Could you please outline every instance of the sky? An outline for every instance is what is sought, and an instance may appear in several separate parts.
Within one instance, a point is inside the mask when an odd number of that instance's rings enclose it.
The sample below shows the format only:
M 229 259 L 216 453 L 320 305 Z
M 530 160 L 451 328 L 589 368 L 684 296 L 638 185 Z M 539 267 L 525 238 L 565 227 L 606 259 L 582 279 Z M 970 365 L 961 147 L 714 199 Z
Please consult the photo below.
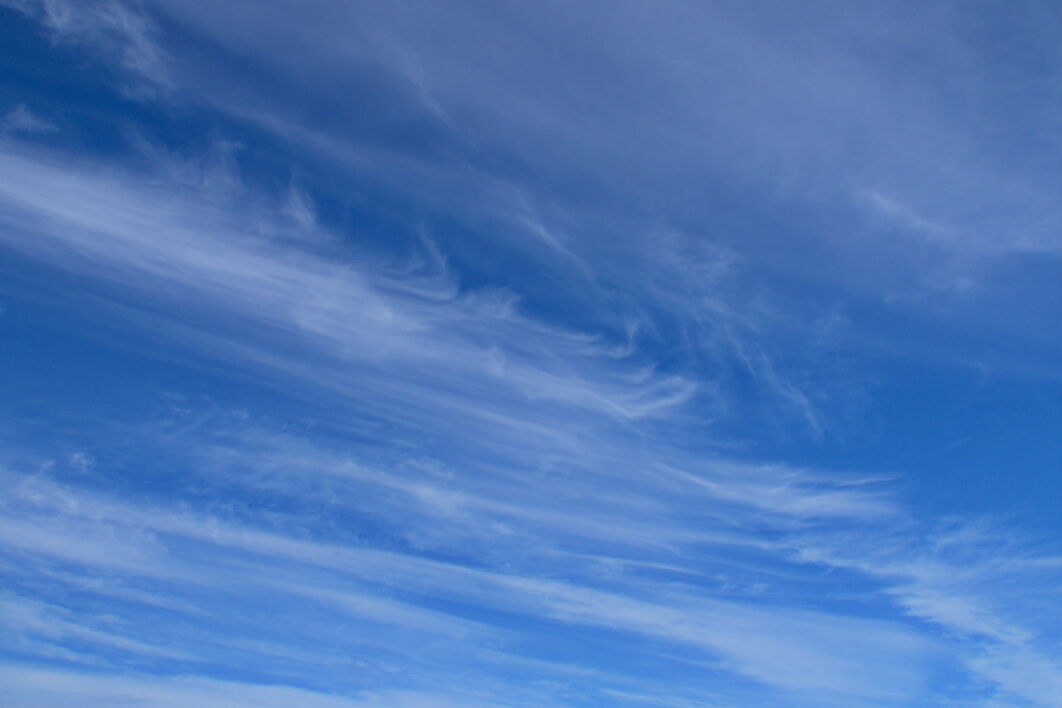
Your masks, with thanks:
M 0 706 L 405 708 L 568 707 L 1053 707 L 1062 705 L 1062 9 L 1054 0 L 904 1 L 451 0 L 0 0 Z

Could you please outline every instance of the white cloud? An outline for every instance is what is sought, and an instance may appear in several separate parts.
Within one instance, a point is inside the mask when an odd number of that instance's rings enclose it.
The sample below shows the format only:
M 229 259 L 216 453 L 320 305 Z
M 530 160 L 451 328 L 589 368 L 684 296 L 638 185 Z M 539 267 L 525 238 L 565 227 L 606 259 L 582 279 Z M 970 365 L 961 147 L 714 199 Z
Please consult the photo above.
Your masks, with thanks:
M 600 370 L 576 362 L 582 338 L 529 321 L 508 310 L 496 310 L 490 297 L 453 295 L 449 287 L 439 293 L 435 280 L 420 282 L 403 274 L 394 279 L 355 260 L 337 262 L 256 236 L 251 223 L 235 229 L 227 221 L 234 215 L 194 206 L 194 193 L 142 187 L 119 176 L 66 171 L 41 160 L 9 153 L 5 162 L 9 174 L 21 177 L 0 192 L 8 207 L 7 218 L 25 227 L 47 231 L 48 238 L 20 239 L 18 230 L 9 231 L 5 240 L 18 239 L 18 247 L 71 271 L 100 273 L 159 301 L 181 302 L 206 314 L 217 309 L 255 318 L 281 336 L 294 336 L 342 361 L 378 362 L 397 361 L 417 372 L 407 382 L 422 377 L 464 379 L 473 387 L 503 385 L 529 401 L 544 400 L 591 409 L 626 420 L 655 415 L 684 403 L 696 390 L 695 384 L 678 376 L 656 376 L 636 386 L 614 377 L 600 378 Z M 546 347 L 566 348 L 579 368 L 556 366 L 536 355 Z M 485 366 L 498 350 L 507 352 L 504 368 Z M 159 212 L 170 216 L 165 224 L 158 222 Z
M 52 123 L 40 117 L 23 104 L 17 104 L 0 119 L 0 127 L 6 132 L 44 133 L 54 132 L 59 129 Z
M 95 708 L 151 705 L 160 708 L 185 708 L 192 705 L 208 708 L 243 708 L 249 705 L 284 708 L 296 705 L 308 708 L 455 708 L 497 706 L 502 704 L 477 701 L 466 697 L 454 698 L 426 693 L 396 691 L 345 697 L 315 692 L 289 686 L 258 684 L 179 676 L 168 679 L 134 675 L 98 674 L 25 666 L 3 666 L 0 671 L 8 699 L 17 701 L 19 706 L 80 706 Z
M 369 182 L 410 211 L 440 213 L 530 273 L 526 288 L 468 287 L 417 215 L 400 218 L 395 236 L 413 255 L 387 255 L 331 232 L 310 180 L 280 178 L 277 195 L 261 196 L 241 176 L 236 143 L 219 139 L 205 162 L 183 160 L 142 140 L 143 172 L 103 166 L 76 154 L 0 145 L 0 244 L 35 265 L 25 277 L 90 285 L 84 314 L 151 338 L 150 357 L 193 359 L 198 371 L 222 372 L 281 395 L 292 420 L 304 414 L 329 429 L 296 433 L 248 414 L 200 413 L 186 400 L 169 422 L 114 426 L 110 451 L 44 452 L 69 463 L 4 475 L 3 570 L 58 594 L 108 598 L 147 629 L 114 626 L 68 597 L 8 602 L 8 625 L 30 654 L 66 661 L 150 661 L 153 647 L 166 645 L 215 667 L 245 666 L 248 658 L 295 685 L 319 685 L 322 664 L 379 689 L 343 697 L 288 687 L 29 669 L 11 682 L 23 703 L 147 701 L 159 705 L 545 705 L 587 689 L 577 677 L 594 674 L 596 696 L 695 705 L 701 688 L 719 689 L 707 704 L 724 704 L 736 685 L 760 702 L 785 694 L 788 705 L 897 705 L 931 693 L 949 651 L 996 700 L 1046 705 L 1057 693 L 1053 614 L 1038 594 L 1053 559 L 1029 550 L 1012 564 L 992 534 L 933 535 L 881 480 L 723 457 L 710 422 L 731 412 L 730 388 L 749 383 L 776 421 L 797 418 L 818 441 L 828 436 L 845 382 L 824 356 L 818 324 L 844 319 L 788 300 L 797 287 L 756 288 L 756 278 L 824 282 L 835 299 L 895 292 L 907 274 L 940 275 L 925 251 L 951 264 L 966 249 L 991 259 L 1058 253 L 1053 233 L 1020 214 L 1055 214 L 1053 193 L 1002 150 L 1009 176 L 997 171 L 971 128 L 950 142 L 953 119 L 925 99 L 926 86 L 885 76 L 869 54 L 798 47 L 802 32 L 757 30 L 737 6 L 649 11 L 629 4 L 589 23 L 585 8 L 552 6 L 542 42 L 526 43 L 524 8 L 483 14 L 477 6 L 407 12 L 368 3 L 317 3 L 291 24 L 295 3 L 6 1 L 42 22 L 57 43 L 89 49 L 118 67 L 136 96 L 181 102 L 257 129 L 340 176 L 336 192 Z M 913 254 L 839 233 L 763 235 L 764 223 L 738 218 L 744 188 L 788 215 L 811 208 L 815 224 L 837 225 L 855 183 L 878 185 L 855 198 L 876 223 L 933 244 Z M 417 153 L 400 139 L 372 141 L 373 109 L 344 99 L 364 75 L 396 86 L 401 114 L 443 133 L 438 152 Z M 171 62 L 159 26 L 176 27 L 191 44 L 216 42 L 270 86 L 269 96 L 232 84 L 191 56 Z M 618 665 L 560 666 L 534 658 L 570 638 L 586 636 L 608 646 Z M 141 461 L 160 456 L 180 472 L 164 500 L 114 464 L 115 450 Z M 639 667 L 670 660 L 704 668 L 687 696 L 654 676 L 622 675 L 627 655 Z M 20 105 L 3 120 L 11 133 L 48 130 L 48 124 Z M 522 671 L 519 697 L 490 677 L 501 664 Z M 869 44 L 903 24 L 884 10 Z M 556 318 L 520 298 L 546 290 Z
M 884 582 L 885 590 L 908 613 L 969 641 L 962 654 L 968 666 L 994 685 L 1001 701 L 1015 695 L 1035 706 L 1051 706 L 1050 686 L 1062 686 L 1062 664 L 1053 658 L 1062 648 L 1052 636 L 1058 624 L 1053 600 L 1043 589 L 1056 586 L 1061 575 L 1058 558 L 1047 554 L 1012 535 L 984 523 L 967 522 L 928 532 L 906 522 L 897 524 L 893 533 L 864 539 L 838 534 L 831 539 L 815 536 L 795 541 L 795 549 L 800 559 L 840 569 L 853 569 Z M 1035 671 L 1017 669 L 1035 666 Z
M 359 624 L 380 621 L 416 634 L 473 637 L 484 631 L 473 621 L 416 605 L 428 598 L 644 637 L 715 658 L 729 670 L 776 689 L 895 701 L 895 685 L 917 691 L 935 661 L 936 641 L 893 623 L 818 612 L 708 600 L 637 575 L 661 548 L 676 560 L 656 570 L 696 578 L 723 548 L 770 554 L 769 566 L 784 578 L 788 551 L 881 581 L 894 574 L 858 561 L 857 542 L 826 554 L 804 537 L 840 519 L 855 524 L 872 543 L 884 537 L 901 513 L 895 501 L 871 483 L 786 468 L 702 457 L 680 436 L 649 434 L 656 423 L 674 421 L 699 385 L 607 354 L 593 336 L 537 323 L 496 293 L 463 293 L 429 248 L 429 270 L 338 251 L 326 259 L 300 239 L 285 240 L 283 229 L 255 230 L 254 223 L 283 224 L 282 209 L 248 199 L 237 179 L 218 183 L 178 177 L 152 185 L 100 168 L 66 168 L 44 155 L 9 151 L 3 167 L 13 179 L 0 181 L 4 242 L 41 264 L 108 284 L 133 326 L 158 330 L 200 353 L 266 376 L 284 375 L 294 388 L 329 397 L 341 411 L 390 419 L 395 443 L 414 430 L 450 430 L 471 455 L 433 460 L 428 447 L 424 466 L 378 470 L 351 451 L 350 459 L 249 429 L 244 417 L 234 417 L 235 440 L 222 445 L 193 428 L 183 454 L 224 473 L 211 479 L 262 493 L 279 490 L 287 499 L 354 509 L 388 528 L 388 518 L 407 520 L 395 528 L 412 553 L 387 552 L 340 539 L 328 544 L 204 514 L 109 500 L 38 481 L 15 481 L 23 520 L 4 520 L 6 544 L 28 553 L 156 581 L 191 583 L 212 593 L 242 584 L 227 570 L 236 560 L 270 592 L 328 606 Z M 894 572 L 901 581 L 888 588 L 904 609 L 949 628 L 983 620 L 964 585 L 931 585 L 906 571 Z M 613 567 L 609 588 L 593 588 L 590 573 L 570 566 L 571 584 L 536 578 L 550 560 L 583 557 L 631 561 Z M 524 558 L 527 568 L 505 571 L 426 559 L 417 550 L 475 553 L 490 565 Z M 301 565 L 339 576 L 336 587 L 314 589 L 289 577 Z M 971 659 L 968 665 L 1014 683 L 1010 664 Z M 425 476 L 425 469 L 452 469 L 463 460 L 481 460 L 478 470 L 459 469 L 443 482 Z M 381 592 L 412 594 L 401 602 L 376 595 Z M 182 322 L 152 313 L 179 310 Z M 316 520 L 298 516 L 290 521 L 313 528 Z M 255 323 L 251 331 L 231 328 L 236 321 Z
M 782 688 L 864 696 L 886 699 L 899 684 L 915 691 L 923 673 L 919 667 L 934 651 L 932 643 L 899 626 L 818 612 L 798 611 L 782 607 L 751 607 L 700 598 L 681 592 L 631 586 L 638 595 L 650 590 L 656 597 L 651 600 L 532 577 L 479 569 L 371 549 L 306 541 L 218 520 L 116 503 L 38 480 L 17 481 L 9 490 L 10 508 L 22 510 L 19 525 L 32 533 L 5 533 L 9 544 L 74 562 L 98 565 L 145 577 L 200 584 L 238 593 L 242 582 L 255 583 L 261 589 L 272 586 L 346 609 L 371 619 L 415 628 L 418 633 L 458 629 L 466 637 L 482 632 L 475 627 L 376 598 L 320 587 L 300 587 L 283 578 L 301 565 L 323 568 L 364 586 L 400 590 L 415 597 L 443 599 L 484 608 L 646 636 L 658 641 L 675 642 L 724 658 L 725 666 L 759 681 Z M 153 540 L 133 565 L 105 551 L 117 542 L 124 546 L 146 535 Z M 195 562 L 179 549 L 192 541 L 198 548 Z M 86 553 L 86 545 L 100 544 L 99 551 Z M 35 541 L 43 535 L 55 539 L 45 544 Z M 216 569 L 204 564 L 217 555 Z
M 86 0 L 75 2 L 68 0 L 2 0 L 3 5 L 21 12 L 39 21 L 57 42 L 88 48 L 95 54 L 116 65 L 124 72 L 128 82 L 126 88 L 135 95 L 146 96 L 171 86 L 165 55 L 154 38 L 155 31 L 152 22 L 132 4 L 119 0 Z

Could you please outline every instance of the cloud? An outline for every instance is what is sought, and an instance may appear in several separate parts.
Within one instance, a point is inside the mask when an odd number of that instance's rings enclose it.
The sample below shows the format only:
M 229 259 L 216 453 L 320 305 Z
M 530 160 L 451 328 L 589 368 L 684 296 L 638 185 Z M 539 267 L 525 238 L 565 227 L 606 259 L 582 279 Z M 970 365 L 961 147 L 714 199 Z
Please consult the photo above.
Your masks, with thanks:
M 275 333 L 286 332 L 342 361 L 380 362 L 396 360 L 420 371 L 419 376 L 467 379 L 472 386 L 494 385 L 495 380 L 530 401 L 545 400 L 592 409 L 628 420 L 651 415 L 684 403 L 693 393 L 696 385 L 677 376 L 656 376 L 634 387 L 618 379 L 589 379 L 598 370 L 582 365 L 582 370 L 545 367 L 531 361 L 536 351 L 549 339 L 578 357 L 581 339 L 557 330 L 551 331 L 498 307 L 490 293 L 457 296 L 434 281 L 371 275 L 354 260 L 340 264 L 257 237 L 251 224 L 235 230 L 222 224 L 222 214 L 192 206 L 190 194 L 176 199 L 155 189 L 145 190 L 109 176 L 65 172 L 47 164 L 10 155 L 9 169 L 24 178 L 20 186 L 3 190 L 12 217 L 38 228 L 61 224 L 49 240 L 21 241 L 21 245 L 73 271 L 84 270 L 89 263 L 156 300 L 185 303 L 205 313 L 221 304 L 232 314 L 256 319 Z M 157 209 L 188 220 L 167 223 L 165 237 L 147 234 Z M 485 367 L 498 351 L 505 353 L 505 367 Z M 482 327 L 493 322 L 498 329 L 492 333 Z M 346 307 L 352 301 L 360 302 L 356 310 Z
M 483 707 L 500 704 L 471 701 L 464 696 L 459 699 L 425 693 L 407 692 L 392 692 L 346 697 L 330 695 L 282 685 L 270 685 L 187 677 L 162 678 L 136 675 L 117 676 L 25 666 L 11 666 L 1 669 L 7 696 L 25 706 L 64 705 L 97 706 L 135 706 L 148 704 L 161 707 L 197 705 L 206 708 L 234 708 L 251 704 L 264 707 L 300 705 L 310 708 L 452 708 L 467 706 Z
M 125 76 L 127 91 L 136 96 L 146 97 L 171 87 L 166 57 L 154 37 L 155 29 L 151 21 L 133 4 L 118 0 L 88 0 L 84 2 L 71 2 L 67 0 L 3 0 L 1 4 L 39 21 L 57 43 L 89 49 L 92 53 L 117 66 Z
M 22 502 L 64 511 L 68 519 L 7 525 L 7 542 L 28 552 L 162 581 L 241 585 L 233 575 L 199 565 L 231 566 L 236 553 L 272 592 L 327 605 L 361 623 L 381 621 L 413 631 L 472 636 L 481 631 L 473 617 L 453 619 L 416 605 L 429 597 L 623 633 L 630 632 L 716 657 L 731 671 L 778 689 L 889 700 L 892 685 L 918 686 L 935 660 L 934 642 L 898 627 L 839 616 L 711 602 L 636 577 L 660 548 L 678 556 L 658 572 L 704 583 L 704 562 L 718 572 L 767 551 L 774 573 L 790 573 L 784 553 L 796 542 L 802 562 L 811 560 L 881 578 L 877 568 L 831 555 L 816 554 L 805 537 L 841 520 L 862 525 L 869 539 L 880 538 L 900 512 L 895 502 L 871 484 L 770 465 L 698 457 L 680 432 L 630 435 L 631 425 L 675 418 L 691 400 L 697 385 L 603 354 L 594 337 L 536 322 L 497 294 L 462 290 L 437 253 L 425 252 L 429 269 L 401 267 L 355 251 L 339 263 L 314 251 L 328 240 L 287 239 L 281 225 L 261 232 L 254 223 L 284 224 L 284 207 L 246 199 L 240 180 L 189 181 L 180 168 L 163 171 L 178 178 L 153 186 L 101 168 L 63 168 L 43 154 L 9 152 L 5 165 L 13 177 L 1 189 L 6 244 L 56 270 L 106 282 L 132 326 L 165 332 L 202 356 L 235 363 L 266 378 L 277 374 L 359 417 L 384 417 L 391 429 L 372 446 L 337 454 L 296 439 L 248 429 L 242 417 L 196 431 L 168 451 L 215 472 L 200 483 L 229 485 L 340 513 L 355 511 L 406 544 L 402 553 L 316 542 L 206 516 L 98 499 L 64 487 L 23 486 Z M 890 591 L 908 611 L 955 628 L 968 603 L 964 587 L 911 590 L 901 582 Z M 535 573 L 574 552 L 612 570 L 610 590 L 583 586 L 593 577 L 570 569 L 581 582 L 572 585 L 536 580 Z M 259 567 L 259 555 L 342 575 L 341 586 L 314 588 Z M 460 452 L 422 443 L 422 463 L 388 456 L 385 446 L 428 430 L 450 429 Z M 477 553 L 484 559 L 525 558 L 528 568 L 515 574 L 426 560 L 421 552 Z M 413 594 L 412 605 L 375 596 L 381 590 Z M 726 549 L 721 562 L 698 548 Z M 466 435 L 476 428 L 491 432 L 482 440 Z M 158 313 L 180 310 L 182 323 Z M 314 528 L 316 514 L 295 521 Z M 812 624 L 821 639 L 808 645 Z M 318 229 L 305 220 L 291 228 Z
M 903 511 L 876 482 L 722 458 L 705 459 L 680 429 L 658 429 L 693 403 L 698 384 L 607 354 L 594 336 L 534 320 L 503 294 L 464 290 L 431 248 L 414 267 L 353 250 L 318 253 L 327 239 L 286 238 L 284 204 L 248 199 L 240 180 L 203 181 L 178 168 L 159 172 L 178 176 L 154 185 L 97 167 L 62 167 L 44 153 L 8 152 L 4 164 L 12 176 L 0 189 L 5 244 L 48 268 L 110 288 L 100 307 L 216 362 L 238 365 L 258 377 L 284 376 L 290 389 L 332 401 L 340 418 L 387 421 L 373 442 L 334 452 L 328 446 L 251 427 L 244 416 L 173 421 L 188 431 L 167 441 L 166 428 L 136 430 L 133 440 L 187 466 L 193 487 L 229 488 L 260 501 L 228 518 L 191 509 L 103 497 L 69 486 L 13 477 L 7 546 L 69 566 L 99 568 L 148 583 L 191 585 L 221 611 L 250 579 L 283 606 L 320 606 L 361 628 L 383 623 L 409 635 L 398 647 L 362 640 L 436 675 L 447 656 L 414 652 L 421 635 L 458 638 L 475 657 L 488 648 L 495 631 L 480 616 L 442 609 L 457 606 L 608 632 L 617 638 L 634 634 L 776 690 L 807 694 L 809 704 L 851 696 L 887 704 L 919 693 L 941 662 L 941 641 L 894 622 L 777 605 L 756 607 L 765 586 L 787 586 L 807 561 L 855 572 L 878 584 L 907 611 L 953 629 L 980 620 L 966 585 L 934 585 L 860 561 L 858 540 L 827 553 L 814 540 L 844 520 L 873 544 L 887 538 Z M 352 512 L 400 545 L 385 551 L 344 535 L 325 543 L 314 536 Z M 1007 659 L 980 660 L 975 650 L 966 664 L 992 680 L 1016 682 Z M 277 529 L 255 509 L 267 498 L 294 504 Z M 700 597 L 706 587 L 749 587 L 732 602 Z M 414 459 L 407 455 L 409 437 L 449 430 L 445 441 L 424 436 Z M 749 564 L 767 566 L 737 585 L 726 579 Z M 106 468 L 102 455 L 88 447 L 93 475 Z M 288 612 L 276 628 L 295 632 L 297 616 Z M 546 567 L 570 575 L 566 582 L 540 577 Z M 1013 643 L 1006 628 L 993 630 L 1001 648 Z M 192 653 L 205 638 L 184 637 L 184 651 Z M 313 568 L 313 583 L 296 580 L 301 568 Z M 436 552 L 477 562 L 432 559 Z M 902 552 L 889 562 L 917 564 Z M 290 228 L 321 230 L 306 220 Z M 230 646 L 216 660 L 232 662 Z
M 16 104 L 0 121 L 0 125 L 5 132 L 43 133 L 55 132 L 59 129 L 52 123 L 39 117 L 23 104 Z
M 18 509 L 23 532 L 4 531 L 10 545 L 70 562 L 100 566 L 140 577 L 199 584 L 227 594 L 240 591 L 241 585 L 254 582 L 260 591 L 270 586 L 349 609 L 371 621 L 382 621 L 410 628 L 419 634 L 450 630 L 457 620 L 432 619 L 429 613 L 377 599 L 329 590 L 324 575 L 300 589 L 284 578 L 287 568 L 318 567 L 370 588 L 389 588 L 415 598 L 429 598 L 524 615 L 531 621 L 554 620 L 685 645 L 725 658 L 725 666 L 767 684 L 800 691 L 822 691 L 884 699 L 895 693 L 888 686 L 903 685 L 915 690 L 923 671 L 916 667 L 933 653 L 933 644 L 898 626 L 823 613 L 799 611 L 781 607 L 751 607 L 699 598 L 686 592 L 631 588 L 637 595 L 652 590 L 656 599 L 638 599 L 631 595 L 511 573 L 485 570 L 403 554 L 340 544 L 308 541 L 221 520 L 118 503 L 40 480 L 14 478 L 8 488 L 9 510 Z M 117 540 L 127 546 L 138 538 L 151 540 L 133 564 L 104 551 Z M 181 547 L 190 544 L 199 548 L 193 560 Z M 84 544 L 101 544 L 98 552 L 85 552 Z M 813 627 L 817 640 L 807 641 Z
M 941 234 L 945 231 L 944 227 L 927 220 L 908 207 L 883 194 L 873 190 L 863 190 L 856 193 L 858 200 L 862 203 L 876 216 L 883 220 L 886 224 L 906 229 L 931 238 Z
M 797 543 L 795 549 L 802 560 L 855 570 L 886 582 L 886 590 L 907 613 L 971 640 L 963 655 L 968 666 L 996 686 L 1000 700 L 1017 697 L 1031 705 L 1049 706 L 1062 682 L 1062 665 L 1055 659 L 1060 647 L 1050 638 L 1058 618 L 1042 589 L 1056 585 L 1062 569 L 1059 558 L 1049 555 L 1023 539 L 986 523 L 966 522 L 927 532 L 902 523 L 889 535 L 867 543 L 843 536 L 828 541 L 812 536 Z M 1015 667 L 1038 667 L 1026 674 Z
M 13 646 L 21 646 L 40 654 L 63 657 L 77 654 L 66 649 L 73 642 L 140 655 L 186 659 L 185 655 L 163 647 L 148 644 L 111 631 L 101 630 L 85 624 L 84 620 L 59 607 L 22 598 L 8 596 L 0 598 L 0 620 Z M 96 618 L 96 623 L 116 624 L 113 618 Z
M 0 419 L 7 449 L 0 479 L 0 571 L 10 589 L 1 606 L 15 647 L 2 657 L 22 703 L 142 701 L 162 705 L 599 705 L 602 700 L 682 705 L 904 706 L 976 696 L 999 703 L 1047 705 L 1055 694 L 1058 616 L 1045 589 L 1057 587 L 1058 559 L 1020 534 L 1005 535 L 948 500 L 914 505 L 902 491 L 917 474 L 836 470 L 888 467 L 876 446 L 836 438 L 846 407 L 875 376 L 888 376 L 899 399 L 923 381 L 873 359 L 883 351 L 906 362 L 916 324 L 945 340 L 956 327 L 992 332 L 970 289 L 923 287 L 942 274 L 986 277 L 1017 256 L 1048 264 L 1058 248 L 1046 224 L 1055 212 L 1050 174 L 1032 148 L 957 117 L 971 107 L 950 77 L 954 62 L 983 101 L 999 99 L 998 77 L 976 54 L 978 32 L 874 3 L 877 21 L 815 5 L 755 17 L 739 4 L 658 9 L 621 2 L 606 16 L 576 2 L 493 8 L 348 2 L 5 2 L 38 21 L 59 49 L 99 57 L 116 72 L 119 96 L 95 96 L 94 115 L 124 137 L 112 151 L 35 147 L 26 135 L 41 121 L 21 104 L 9 114 L 0 163 L 0 246 L 18 269 L 12 333 L 31 317 L 74 355 L 37 377 L 69 389 L 41 420 Z M 909 60 L 908 43 L 924 43 L 926 71 L 909 72 L 880 59 Z M 1037 126 L 1042 90 L 1031 83 L 1013 89 Z M 952 268 L 970 252 L 981 270 Z M 92 145 L 88 121 L 70 134 Z

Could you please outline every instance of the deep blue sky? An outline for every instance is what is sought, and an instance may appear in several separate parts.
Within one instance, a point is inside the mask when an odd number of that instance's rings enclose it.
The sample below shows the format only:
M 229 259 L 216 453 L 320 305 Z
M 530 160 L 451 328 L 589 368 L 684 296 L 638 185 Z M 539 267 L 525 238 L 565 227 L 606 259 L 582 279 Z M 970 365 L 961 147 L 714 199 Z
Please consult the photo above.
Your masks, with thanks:
M 1062 704 L 1062 68 L 1062 8 L 1055 2 L 366 2 L 331 0 L 0 0 L 0 705 L 407 707 L 551 706 L 1046 707 Z

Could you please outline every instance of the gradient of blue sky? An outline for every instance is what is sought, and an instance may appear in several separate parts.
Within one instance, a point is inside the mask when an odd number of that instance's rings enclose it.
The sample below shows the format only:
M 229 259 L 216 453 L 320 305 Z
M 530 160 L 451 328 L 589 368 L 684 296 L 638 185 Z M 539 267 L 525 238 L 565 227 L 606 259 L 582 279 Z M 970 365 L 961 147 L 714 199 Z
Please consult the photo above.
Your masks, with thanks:
M 0 705 L 405 707 L 478 706 L 1057 706 L 1062 700 L 1062 358 L 1062 6 L 1055 2 L 458 2 L 302 0 L 0 0 Z

